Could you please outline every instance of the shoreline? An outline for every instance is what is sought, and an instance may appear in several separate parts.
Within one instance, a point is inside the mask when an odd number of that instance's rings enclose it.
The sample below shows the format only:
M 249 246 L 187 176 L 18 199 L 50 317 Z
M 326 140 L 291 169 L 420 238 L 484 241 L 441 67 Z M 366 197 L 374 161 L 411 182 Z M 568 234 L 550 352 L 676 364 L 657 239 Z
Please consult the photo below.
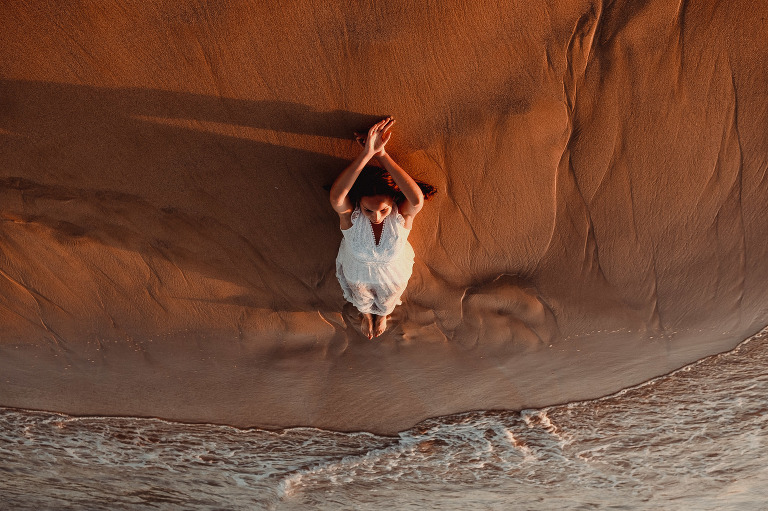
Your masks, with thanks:
M 425 420 L 465 413 L 489 411 L 518 411 L 566 405 L 570 403 L 605 399 L 630 389 L 642 386 L 715 356 L 730 352 L 762 334 L 766 329 L 761 329 L 732 346 L 714 353 L 707 353 L 693 361 L 665 370 L 659 367 L 651 369 L 646 365 L 637 367 L 643 360 L 634 349 L 634 363 L 620 367 L 615 364 L 585 364 L 599 352 L 596 347 L 606 348 L 605 342 L 592 342 L 592 352 L 585 352 L 581 359 L 571 359 L 572 365 L 560 366 L 558 375 L 537 379 L 544 371 L 555 373 L 559 368 L 531 355 L 516 364 L 495 368 L 507 374 L 507 393 L 497 380 L 488 387 L 497 390 L 496 395 L 480 397 L 477 392 L 463 395 L 462 402 L 482 401 L 492 406 L 468 409 L 456 404 L 455 396 L 435 391 L 419 396 L 403 394 L 402 390 L 393 390 L 389 399 L 408 399 L 411 404 L 422 402 L 426 395 L 444 411 L 434 414 L 415 413 L 412 406 L 402 409 L 399 414 L 376 414 L 384 409 L 381 401 L 361 409 L 360 401 L 344 408 L 343 399 L 328 401 L 325 406 L 305 415 L 306 422 L 299 421 L 300 409 L 287 410 L 283 408 L 266 409 L 258 399 L 248 400 L 248 394 L 260 386 L 250 387 L 234 396 L 217 396 L 215 389 L 197 398 L 204 399 L 191 407 L 170 409 L 168 413 L 93 413 L 99 411 L 118 411 L 119 407 L 139 411 L 157 411 L 168 403 L 168 393 L 151 399 L 146 395 L 127 403 L 125 391 L 116 401 L 112 393 L 109 399 L 94 402 L 94 394 L 100 388 L 95 383 L 78 397 L 77 392 L 60 391 L 53 399 L 60 403 L 68 403 L 64 410 L 52 410 L 47 407 L 13 406 L 13 400 L 3 399 L 0 405 L 4 408 L 65 415 L 74 418 L 112 417 L 150 419 L 186 424 L 209 424 L 245 430 L 256 429 L 274 432 L 293 428 L 311 428 L 343 433 L 367 433 L 385 436 L 395 436 L 416 426 Z M 634 374 L 651 374 L 641 382 L 612 388 L 608 392 L 598 393 L 598 385 L 612 381 L 619 386 L 630 371 Z M 537 386 L 557 381 L 560 391 L 565 388 L 578 388 L 561 398 L 551 392 L 531 391 L 532 379 Z M 540 365 L 533 373 L 522 374 L 514 368 L 536 359 Z M 564 352 L 558 359 L 562 362 L 588 348 L 583 343 Z M 470 375 L 480 361 L 475 359 L 474 368 L 464 368 L 464 374 L 457 374 L 455 378 L 465 383 L 473 381 Z M 71 375 L 61 374 L 59 388 L 73 389 Z M 287 394 L 293 402 L 303 402 L 308 398 L 287 388 Z M 213 401 L 218 401 L 217 416 L 201 414 L 201 410 L 210 409 Z M 8 396 L 14 387 L 7 385 L 0 381 L 0 395 Z M 202 375 L 198 371 L 197 376 L 208 382 L 215 374 Z M 123 372 L 134 373 L 138 371 L 138 367 L 123 367 Z M 601 365 L 610 371 L 589 374 Z M 658 354 L 650 349 L 644 357 L 656 358 Z M 487 378 L 487 374 L 474 375 L 477 382 Z M 498 406 L 506 400 L 519 406 Z M 373 384 L 370 389 L 373 397 L 379 387 Z M 28 396 L 18 396 L 26 402 L 35 401 Z M 48 389 L 58 385 L 55 380 L 48 382 Z M 101 385 L 114 386 L 105 377 Z M 136 388 L 136 382 L 130 382 L 125 388 Z M 687 348 L 701 350 L 701 343 Z M 365 394 L 364 390 L 356 387 L 356 394 Z M 350 424 L 371 426 L 349 428 Z M 108 402 L 121 402 L 117 408 Z M 616 378 L 617 371 L 623 374 L 624 378 Z M 349 415 L 353 409 L 357 412 L 355 417 Z M 517 372 L 517 380 L 510 375 Z M 529 389 L 529 394 L 524 396 L 525 389 Z M 237 406 L 247 406 L 246 411 Z M 610 344 L 615 351 L 616 343 Z M 82 382 L 77 387 L 83 389 Z M 296 420 L 290 421 L 292 415 Z
M 550 408 L 608 400 L 616 398 L 627 392 L 633 391 L 655 383 L 659 380 L 669 377 L 721 356 L 731 354 L 748 343 L 758 341 L 768 337 L 768 324 L 756 333 L 744 339 L 731 349 L 708 355 L 687 364 L 671 371 L 619 390 L 599 397 L 555 403 L 540 407 L 516 409 L 504 409 L 506 408 L 466 410 L 438 416 L 428 417 L 417 422 L 410 427 L 393 433 L 384 433 L 365 430 L 345 430 L 325 429 L 309 425 L 289 426 L 277 428 L 266 428 L 258 426 L 239 426 L 231 424 L 200 421 L 178 421 L 161 417 L 151 416 L 111 415 L 80 415 L 50 410 L 11 407 L 0 405 L 0 409 L 23 413 L 40 413 L 54 415 L 60 415 L 68 419 L 133 419 L 155 421 L 160 421 L 168 424 L 181 426 L 190 425 L 196 425 L 222 427 L 244 432 L 255 430 L 271 433 L 280 433 L 292 430 L 316 430 L 329 433 L 362 434 L 388 438 L 397 438 L 400 434 L 419 427 L 423 422 L 432 421 L 440 421 L 452 417 L 467 415 L 489 413 L 522 413 L 528 411 L 545 411 Z

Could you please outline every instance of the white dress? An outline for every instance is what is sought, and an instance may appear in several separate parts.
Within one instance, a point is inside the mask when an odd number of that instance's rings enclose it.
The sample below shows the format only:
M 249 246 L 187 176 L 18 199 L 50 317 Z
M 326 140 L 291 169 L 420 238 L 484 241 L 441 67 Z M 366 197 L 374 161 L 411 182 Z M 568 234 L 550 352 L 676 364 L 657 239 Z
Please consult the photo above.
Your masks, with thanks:
M 344 294 L 345 299 L 351 303 L 361 312 L 385 316 L 389 314 L 401 303 L 400 298 L 405 289 L 412 272 L 414 257 L 413 248 L 407 240 L 410 230 L 405 228 L 405 219 L 398 211 L 397 206 L 393 205 L 392 211 L 384 218 L 380 241 L 376 244 L 372 225 L 369 219 L 357 207 L 351 215 L 352 227 L 342 231 L 343 237 L 336 261 L 336 274 Z

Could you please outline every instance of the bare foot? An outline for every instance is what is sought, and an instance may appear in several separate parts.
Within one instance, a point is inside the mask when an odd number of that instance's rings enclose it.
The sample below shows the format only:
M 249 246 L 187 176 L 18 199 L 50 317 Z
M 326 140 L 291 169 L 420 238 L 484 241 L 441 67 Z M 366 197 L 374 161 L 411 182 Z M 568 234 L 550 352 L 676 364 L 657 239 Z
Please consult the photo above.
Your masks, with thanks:
M 387 324 L 387 316 L 382 316 L 376 315 L 373 326 L 373 337 L 377 337 L 381 335 L 385 332 Z
M 373 332 L 374 324 L 373 315 L 369 313 L 362 314 L 361 330 L 364 336 L 365 336 L 369 339 L 373 339 Z

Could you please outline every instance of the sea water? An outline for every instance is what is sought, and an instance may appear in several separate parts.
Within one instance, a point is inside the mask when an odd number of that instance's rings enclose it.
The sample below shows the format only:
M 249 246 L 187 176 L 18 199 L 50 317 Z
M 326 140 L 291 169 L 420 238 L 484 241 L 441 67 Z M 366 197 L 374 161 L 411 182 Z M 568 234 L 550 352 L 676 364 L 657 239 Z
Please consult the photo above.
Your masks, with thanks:
M 760 332 L 729 353 L 709 357 L 675 372 L 605 398 L 521 412 L 476 412 L 432 419 L 394 437 L 299 428 L 280 431 L 246 430 L 216 425 L 190 425 L 152 419 L 96 417 L 74 418 L 62 414 L 0 409 L 0 509 L 156 510 L 161 509 L 319 509 L 336 510 L 507 509 L 678 509 L 683 510 L 768 509 L 768 331 Z

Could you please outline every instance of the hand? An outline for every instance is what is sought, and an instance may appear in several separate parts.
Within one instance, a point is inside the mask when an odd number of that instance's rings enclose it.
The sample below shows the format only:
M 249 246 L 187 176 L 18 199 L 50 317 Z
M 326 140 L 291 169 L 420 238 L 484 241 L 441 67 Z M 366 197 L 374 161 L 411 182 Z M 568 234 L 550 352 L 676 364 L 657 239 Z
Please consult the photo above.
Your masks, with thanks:
M 385 147 L 391 136 L 390 130 L 395 121 L 391 116 L 377 123 L 369 129 L 367 137 L 355 132 L 355 140 L 362 145 L 368 153 L 374 156 L 382 156 L 386 154 Z

